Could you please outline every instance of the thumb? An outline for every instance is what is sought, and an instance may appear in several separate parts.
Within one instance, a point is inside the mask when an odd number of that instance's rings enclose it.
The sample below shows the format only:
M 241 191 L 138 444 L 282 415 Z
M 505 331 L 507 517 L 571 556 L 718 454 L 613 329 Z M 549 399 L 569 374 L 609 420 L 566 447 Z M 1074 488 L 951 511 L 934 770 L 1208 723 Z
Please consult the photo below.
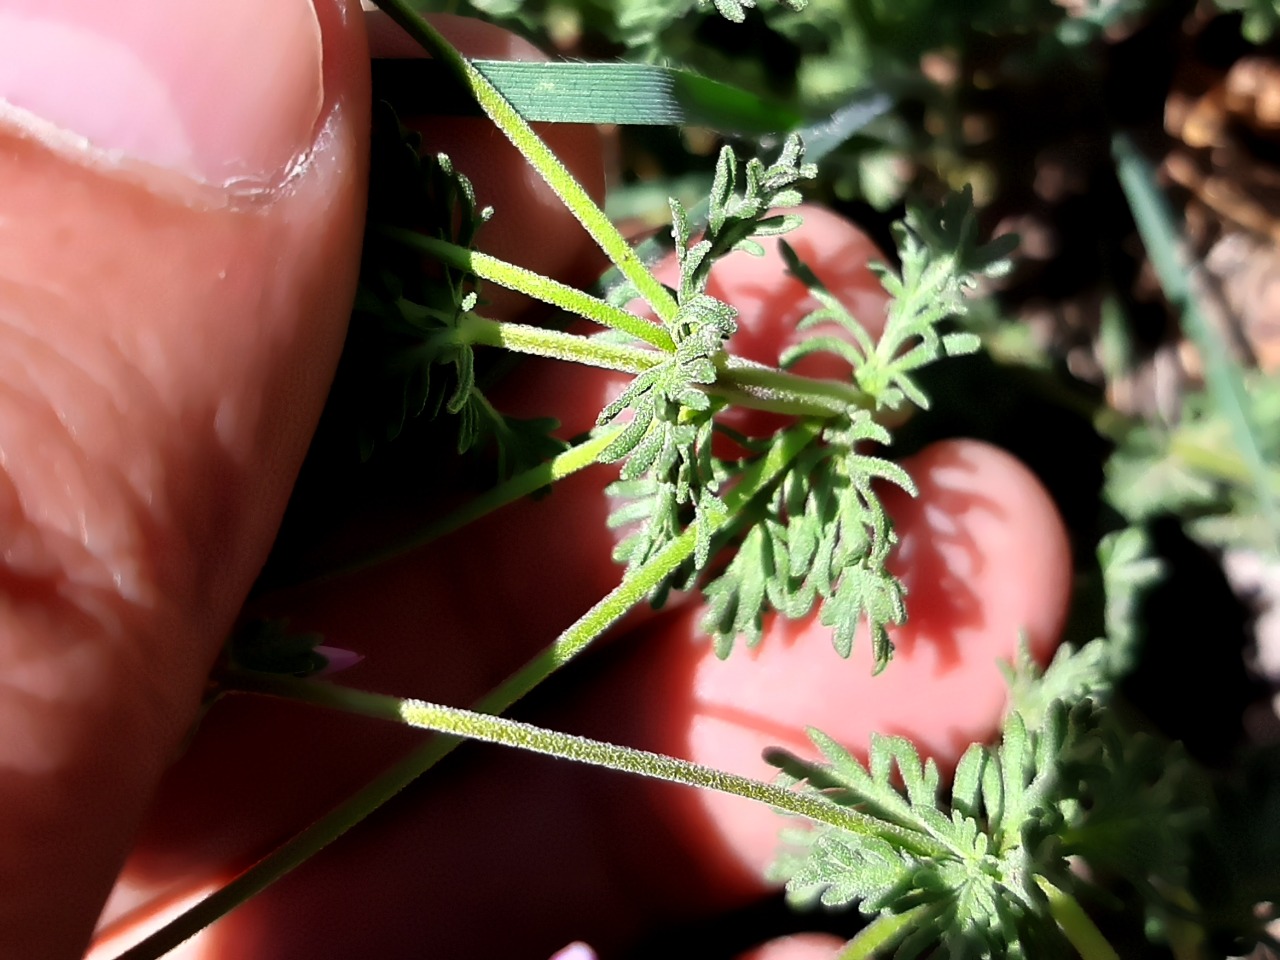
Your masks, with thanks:
M 367 119 L 367 59 L 358 7 L 339 0 L 225 0 L 215 6 L 130 0 L 0 0 L 0 433 L 0 957 L 78 957 L 158 777 L 196 713 L 206 672 L 267 550 L 316 419 L 339 351 L 357 270 Z

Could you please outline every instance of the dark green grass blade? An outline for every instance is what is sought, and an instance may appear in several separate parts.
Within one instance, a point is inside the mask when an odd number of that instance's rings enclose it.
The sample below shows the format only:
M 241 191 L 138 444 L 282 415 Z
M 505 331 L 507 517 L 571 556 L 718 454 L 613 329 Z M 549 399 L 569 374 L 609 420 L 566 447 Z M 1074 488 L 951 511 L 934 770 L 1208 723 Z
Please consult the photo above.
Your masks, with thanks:
M 608 123 L 635 125 L 695 125 L 738 136 L 760 136 L 785 133 L 804 124 L 805 118 L 790 107 L 761 98 L 740 88 L 678 69 L 648 64 L 553 62 L 545 63 L 475 60 L 474 65 L 527 120 L 543 122 Z M 453 79 L 448 67 L 429 59 L 374 60 L 375 94 L 390 101 L 402 115 L 429 114 L 479 114 L 470 95 Z
M 857 92 L 829 115 L 795 129 L 805 143 L 805 159 L 809 162 L 817 163 L 848 140 L 860 133 L 871 123 L 888 112 L 893 105 L 893 97 L 881 91 L 870 89 Z

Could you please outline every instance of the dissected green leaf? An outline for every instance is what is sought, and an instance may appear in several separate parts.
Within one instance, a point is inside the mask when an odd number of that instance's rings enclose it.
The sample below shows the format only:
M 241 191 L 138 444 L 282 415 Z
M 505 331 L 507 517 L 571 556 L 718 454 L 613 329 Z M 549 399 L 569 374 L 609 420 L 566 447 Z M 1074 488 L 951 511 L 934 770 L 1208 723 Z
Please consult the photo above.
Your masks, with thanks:
M 905 620 L 905 598 L 901 584 L 884 566 L 896 539 L 872 483 L 883 479 L 915 493 L 909 477 L 891 461 L 863 452 L 869 444 L 886 444 L 890 436 L 866 410 L 855 410 L 824 432 L 825 451 L 798 461 L 795 484 L 784 483 L 764 514 L 772 525 L 770 537 L 754 536 L 723 574 L 705 587 L 711 603 L 703 626 L 713 634 L 719 654 L 726 655 L 736 635 L 743 633 L 751 644 L 758 640 L 765 612 L 771 607 L 792 618 L 806 615 L 818 601 L 820 622 L 832 628 L 835 649 L 848 657 L 856 634 L 865 622 L 870 634 L 876 669 L 883 669 L 893 653 L 887 629 Z M 933 214 L 913 212 L 898 232 L 904 268 L 901 278 L 882 272 L 886 288 L 892 296 L 882 337 L 873 340 L 863 322 L 852 316 L 783 240 L 780 246 L 791 272 L 807 286 L 820 305 L 800 322 L 801 329 L 838 323 L 846 337 L 819 334 L 786 350 L 780 360 L 785 366 L 818 351 L 834 354 L 851 365 L 856 380 L 879 407 L 893 408 L 908 400 L 923 408 L 929 403 L 910 375 L 930 361 L 975 350 L 979 339 L 968 333 L 941 333 L 939 323 L 966 312 L 965 297 L 979 276 L 993 276 L 1005 270 L 1014 239 L 979 245 L 971 197 L 964 193 Z M 728 174 L 718 175 L 712 198 L 728 194 Z M 676 240 L 687 239 L 687 225 L 677 217 Z
M 622 501 L 610 519 L 613 526 L 634 526 L 614 556 L 632 568 L 643 563 L 681 533 L 691 520 L 701 520 L 692 571 L 703 569 L 713 550 L 709 532 L 728 514 L 719 495 L 721 482 L 734 471 L 717 461 L 711 452 L 712 420 L 720 405 L 707 392 L 717 381 L 727 339 L 736 331 L 736 310 L 706 293 L 708 275 L 714 261 L 736 249 L 751 248 L 753 237 L 774 235 L 795 226 L 795 218 L 774 213 L 775 208 L 800 202 L 793 185 L 814 173 L 803 161 L 803 149 L 797 138 L 788 138 L 776 162 L 768 165 L 754 158 L 742 164 L 728 147 L 719 156 L 709 206 L 709 220 L 704 236 L 694 241 L 691 224 L 682 204 L 672 200 L 672 229 L 681 276 L 676 290 L 678 310 L 667 325 L 676 350 L 666 361 L 640 374 L 601 412 L 598 423 L 627 422 L 620 435 L 600 454 L 602 462 L 626 461 L 610 494 Z M 751 624 L 755 617 L 724 597 L 718 602 L 717 617 L 733 624 Z M 668 584 L 654 594 L 660 601 Z
M 1084 700 L 1071 706 L 1056 700 L 1033 729 L 1015 711 L 1008 716 L 998 746 L 973 745 L 957 765 L 948 800 L 934 765 L 922 761 L 912 743 L 902 738 L 873 736 L 865 766 L 829 737 L 810 732 L 824 762 L 811 764 L 783 751 L 770 751 L 765 758 L 784 771 L 784 782 L 793 783 L 834 805 L 853 807 L 875 819 L 864 833 L 819 823 L 807 832 L 789 831 L 773 875 L 787 879 L 788 897 L 799 903 L 854 904 L 867 916 L 887 918 L 914 910 L 915 924 L 880 927 L 894 936 L 876 940 L 880 947 L 897 946 L 897 954 L 1002 958 L 1073 957 L 1039 881 L 1063 891 L 1079 890 L 1088 885 L 1087 874 L 1069 869 L 1067 857 L 1076 857 L 1092 870 L 1121 874 L 1160 902 L 1164 892 L 1181 889 L 1208 800 L 1201 779 L 1176 748 L 1119 729 L 1113 715 Z

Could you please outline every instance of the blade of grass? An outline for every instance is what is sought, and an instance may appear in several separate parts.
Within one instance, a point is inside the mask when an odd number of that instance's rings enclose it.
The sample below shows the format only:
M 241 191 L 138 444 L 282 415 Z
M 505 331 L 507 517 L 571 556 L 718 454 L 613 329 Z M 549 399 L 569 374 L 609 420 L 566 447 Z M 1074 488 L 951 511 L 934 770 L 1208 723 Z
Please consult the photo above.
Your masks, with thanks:
M 867 126 L 890 110 L 894 102 L 892 97 L 882 91 L 870 89 L 856 92 L 844 103 L 827 116 L 795 129 L 805 143 L 805 157 L 808 162 L 817 163 L 842 144 L 864 130 Z
M 527 121 L 562 123 L 607 123 L 633 125 L 700 125 L 725 134 L 750 137 L 785 133 L 802 125 L 806 119 L 793 109 L 731 85 L 684 70 L 652 64 L 611 62 L 528 62 L 473 60 L 472 64 Z M 374 88 L 399 111 L 408 114 L 480 114 L 471 92 L 455 82 L 448 66 L 433 59 L 374 60 Z
M 1180 243 L 1180 231 L 1174 212 L 1158 187 L 1150 164 L 1126 135 L 1117 132 L 1112 145 L 1117 174 L 1146 249 L 1169 304 L 1177 311 L 1183 332 L 1199 350 L 1203 362 L 1206 386 L 1217 408 L 1230 425 L 1232 437 L 1269 530 L 1272 547 L 1280 552 L 1280 517 L 1267 466 L 1249 406 L 1249 398 L 1242 374 L 1222 334 L 1202 312 L 1194 287 L 1199 268 L 1189 263 Z

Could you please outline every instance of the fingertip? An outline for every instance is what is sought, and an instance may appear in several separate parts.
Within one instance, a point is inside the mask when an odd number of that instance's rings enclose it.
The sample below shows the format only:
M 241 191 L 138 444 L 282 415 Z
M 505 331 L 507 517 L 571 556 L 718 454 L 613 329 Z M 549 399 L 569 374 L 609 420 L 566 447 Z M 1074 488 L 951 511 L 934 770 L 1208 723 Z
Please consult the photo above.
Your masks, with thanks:
M 738 960 L 833 960 L 845 943 L 839 939 L 826 934 L 809 933 L 789 936 L 773 940 L 740 956 Z
M 887 491 L 883 499 L 898 528 L 900 541 L 889 566 L 907 587 L 910 622 L 899 632 L 896 642 L 903 651 L 943 630 L 968 631 L 991 640 L 992 658 L 1005 658 L 1010 635 L 1024 635 L 1035 659 L 1046 662 L 1055 647 L 1066 615 L 1073 569 L 1069 539 L 1054 502 L 1034 474 L 1012 454 L 985 442 L 960 439 L 937 442 L 901 463 L 918 485 L 916 498 L 896 488 Z M 965 644 L 954 651 L 968 659 L 977 650 Z
M 266 552 L 319 411 L 339 349 L 357 272 L 368 91 L 362 32 L 336 0 L 317 0 L 313 14 L 285 4 L 265 17 L 252 3 L 221 9 L 211 33 L 185 31 L 171 46 L 153 4 L 27 4 L 40 31 L 77 35 L 58 63 L 40 62 L 89 88 L 94 64 L 68 56 L 81 47 L 134 46 L 138 82 L 185 94 L 164 110 L 137 110 L 126 97 L 100 128 L 72 130 L 91 114 L 58 112 L 65 103 L 29 100 L 22 110 L 49 112 L 37 124 L 0 120 L 0 259 L 7 267 L 0 289 L 0 349 L 7 389 L 0 407 L 0 504 L 6 547 L 0 578 L 0 715 L 14 736 L 0 739 L 0 886 L 12 893 L 0 909 L 0 956 L 78 956 L 158 777 L 198 710 L 207 670 Z M 251 52 L 276 28 L 279 42 L 306 48 L 245 69 L 251 78 L 277 67 L 297 87 L 256 98 L 235 84 L 210 94 L 201 78 L 226 69 L 229 36 L 252 37 Z M 1 84 L 14 82 L 15 59 L 6 57 Z M 226 107 L 260 112 L 218 121 Z M 313 47 L 318 23 L 324 57 Z
M 597 956 L 590 946 L 581 942 L 575 942 L 558 951 L 550 960 L 597 960 Z

